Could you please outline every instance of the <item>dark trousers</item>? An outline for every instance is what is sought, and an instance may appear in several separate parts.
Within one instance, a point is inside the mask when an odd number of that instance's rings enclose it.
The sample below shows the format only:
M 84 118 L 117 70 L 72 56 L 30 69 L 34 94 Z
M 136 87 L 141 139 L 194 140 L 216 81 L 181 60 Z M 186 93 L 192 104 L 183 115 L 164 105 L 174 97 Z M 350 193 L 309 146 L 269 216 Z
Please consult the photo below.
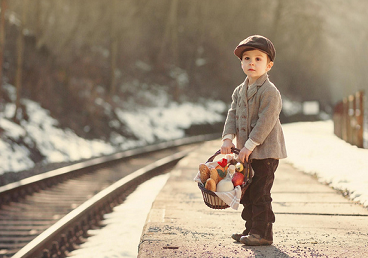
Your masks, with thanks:
M 245 228 L 243 234 L 257 234 L 268 240 L 273 240 L 272 229 L 272 225 L 275 221 L 275 216 L 272 210 L 272 205 L 271 190 L 274 180 L 274 174 L 280 161 L 276 159 L 263 159 L 261 160 L 252 160 L 251 166 L 254 172 L 254 177 L 252 178 L 252 182 L 244 194 L 240 202 L 244 207 L 241 216 L 245 221 Z

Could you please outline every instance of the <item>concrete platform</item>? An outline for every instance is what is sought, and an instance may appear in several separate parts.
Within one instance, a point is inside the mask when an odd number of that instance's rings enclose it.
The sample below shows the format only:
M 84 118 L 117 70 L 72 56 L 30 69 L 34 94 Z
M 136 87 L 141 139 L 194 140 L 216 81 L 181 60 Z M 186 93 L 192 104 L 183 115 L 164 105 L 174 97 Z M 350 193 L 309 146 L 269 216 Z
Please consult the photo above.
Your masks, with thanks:
M 272 192 L 273 202 L 273 207 L 276 217 L 276 221 L 274 225 L 274 244 L 270 246 L 254 247 L 246 246 L 231 239 L 231 233 L 240 233 L 244 228 L 244 221 L 240 218 L 241 206 L 238 211 L 230 208 L 223 210 L 212 210 L 204 204 L 201 193 L 197 185 L 193 180 L 198 168 L 198 164 L 205 161 L 218 149 L 221 144 L 219 140 L 205 143 L 201 147 L 179 162 L 176 168 L 172 171 L 169 179 L 153 204 L 142 233 L 138 257 L 142 258 L 163 257 L 360 257 L 368 257 L 368 210 L 346 199 L 338 192 L 327 186 L 321 184 L 313 177 L 296 170 L 284 161 L 280 162 Z

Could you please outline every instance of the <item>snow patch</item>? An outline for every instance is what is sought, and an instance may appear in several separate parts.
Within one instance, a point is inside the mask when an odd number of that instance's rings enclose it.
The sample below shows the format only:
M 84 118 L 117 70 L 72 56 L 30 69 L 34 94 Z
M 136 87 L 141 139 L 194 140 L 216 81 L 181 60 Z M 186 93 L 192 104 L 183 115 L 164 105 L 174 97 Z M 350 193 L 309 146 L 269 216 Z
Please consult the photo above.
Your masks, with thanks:
M 350 194 L 350 198 L 368 207 L 368 169 L 367 165 L 368 155 L 368 149 L 364 149 L 351 145 L 334 135 L 333 130 L 333 123 L 330 119 L 329 121 L 291 123 L 283 125 L 288 153 L 287 161 L 300 170 L 310 174 L 315 174 L 320 182 L 326 183 L 334 188 Z
M 47 110 L 43 109 L 38 103 L 25 99 L 21 101 L 26 107 L 29 120 L 22 120 L 19 126 L 11 121 L 15 108 L 15 104 L 8 104 L 4 107 L 4 111 L 0 116 L 0 128 L 4 130 L 0 139 L 0 174 L 10 171 L 15 172 L 32 168 L 35 164 L 30 157 L 30 151 L 19 142 L 25 143 L 30 147 L 36 148 L 44 158 L 43 163 L 72 162 L 108 154 L 154 143 L 158 141 L 165 141 L 185 137 L 185 130 L 192 124 L 213 123 L 225 120 L 222 114 L 227 107 L 223 102 L 208 100 L 202 104 L 184 103 L 168 103 L 162 92 L 158 91 L 157 96 L 166 104 L 155 107 L 141 108 L 137 105 L 131 110 L 113 109 L 111 105 L 100 99 L 96 99 L 96 104 L 103 106 L 107 113 L 115 112 L 121 121 L 127 125 L 127 130 L 133 132 L 137 139 L 133 140 L 116 133 L 110 134 L 110 142 L 105 142 L 101 140 L 86 140 L 78 136 L 70 129 L 61 130 L 58 126 L 58 121 L 52 118 Z M 109 124 L 112 129 L 119 126 L 119 121 L 113 119 Z M 13 87 L 7 87 L 8 93 L 13 94 Z M 147 98 L 154 98 L 147 93 Z

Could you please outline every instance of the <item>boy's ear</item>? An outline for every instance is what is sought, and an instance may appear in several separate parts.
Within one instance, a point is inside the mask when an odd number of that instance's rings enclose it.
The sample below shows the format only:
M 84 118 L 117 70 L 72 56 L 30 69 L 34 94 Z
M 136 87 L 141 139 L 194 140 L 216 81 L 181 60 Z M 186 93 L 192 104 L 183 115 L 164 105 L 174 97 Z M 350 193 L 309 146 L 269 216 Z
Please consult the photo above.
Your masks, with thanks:
M 274 63 L 271 61 L 267 64 L 266 70 L 267 72 L 270 71 L 273 66 Z

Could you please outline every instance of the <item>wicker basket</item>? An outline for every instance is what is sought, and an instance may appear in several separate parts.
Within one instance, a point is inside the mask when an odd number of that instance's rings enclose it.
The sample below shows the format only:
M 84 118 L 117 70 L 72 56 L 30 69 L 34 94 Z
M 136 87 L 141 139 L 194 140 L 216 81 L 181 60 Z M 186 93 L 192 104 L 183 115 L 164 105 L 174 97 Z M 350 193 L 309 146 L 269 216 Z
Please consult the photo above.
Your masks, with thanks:
M 202 193 L 203 199 L 206 205 L 209 207 L 213 209 L 225 209 L 230 207 L 212 191 L 209 190 L 205 188 L 204 184 L 199 182 L 198 186 Z M 251 180 L 250 163 L 246 163 L 244 167 L 246 171 L 245 175 L 244 182 L 241 187 L 242 191 L 241 197 L 242 196 L 243 196 L 246 190 L 249 186 L 251 182 Z M 220 154 L 222 152 L 219 150 L 206 161 L 208 162 L 212 162 L 216 156 Z M 235 148 L 231 149 L 235 154 L 239 154 L 240 150 Z

